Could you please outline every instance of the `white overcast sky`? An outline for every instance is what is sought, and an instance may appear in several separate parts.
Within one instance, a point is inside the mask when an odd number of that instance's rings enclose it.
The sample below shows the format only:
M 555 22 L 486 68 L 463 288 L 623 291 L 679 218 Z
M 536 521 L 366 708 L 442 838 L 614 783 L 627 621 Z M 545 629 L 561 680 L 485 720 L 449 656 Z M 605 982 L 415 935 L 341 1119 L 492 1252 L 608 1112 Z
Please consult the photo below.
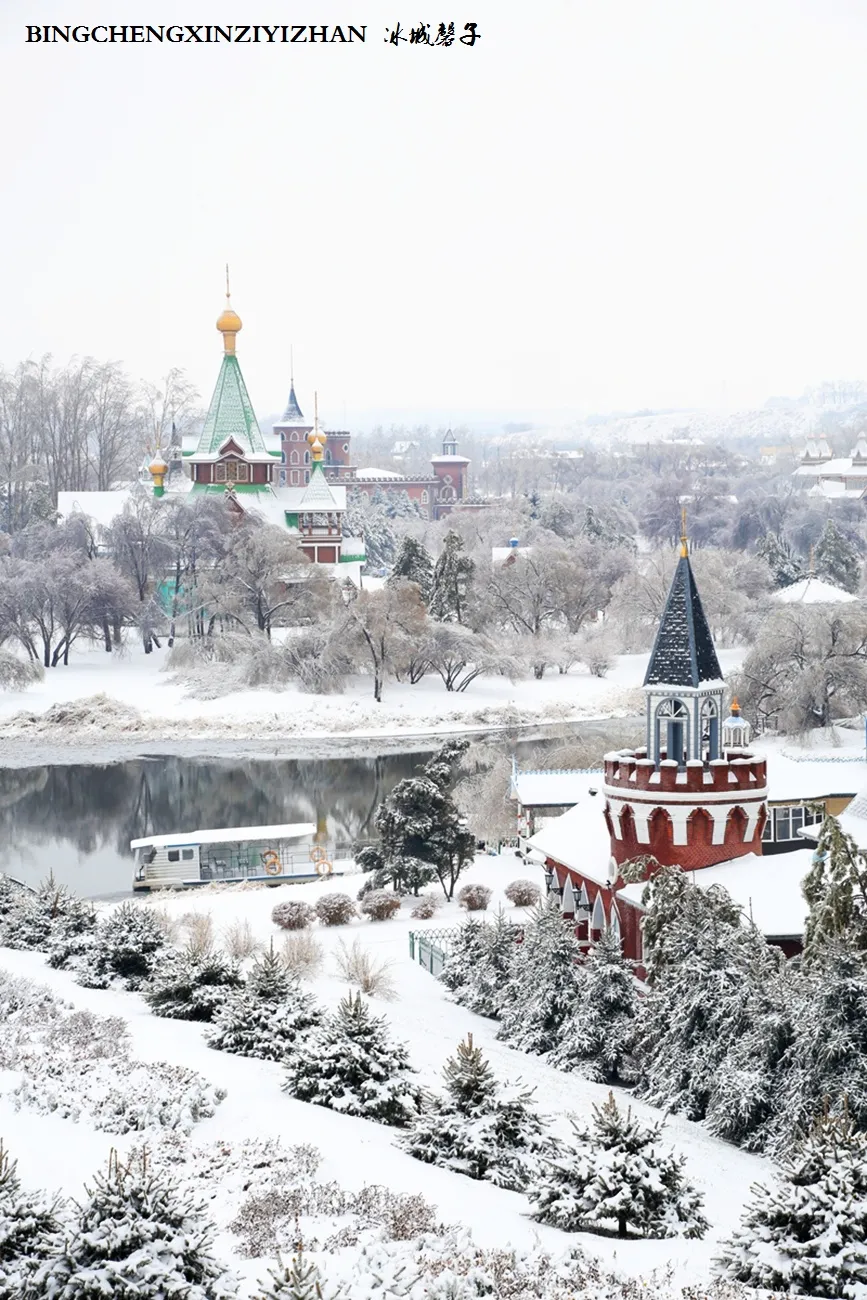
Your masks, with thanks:
M 122 360 L 134 375 L 155 378 L 173 364 L 183 367 L 208 398 L 218 365 L 223 263 L 231 263 L 233 303 L 245 322 L 238 348 L 254 404 L 261 413 L 283 406 L 292 343 L 301 404 L 318 388 L 325 418 L 359 424 L 378 414 L 460 421 L 484 411 L 516 416 L 650 406 L 745 405 L 825 379 L 867 376 L 867 8 L 854 0 L 348 0 L 162 0 L 0 0 L 0 106 L 2 110 L 0 363 L 48 353 Z M 366 22 L 366 46 L 26 46 L 25 24 L 33 22 Z M 393 48 L 384 41 L 386 25 L 476 20 L 483 38 L 475 49 Z

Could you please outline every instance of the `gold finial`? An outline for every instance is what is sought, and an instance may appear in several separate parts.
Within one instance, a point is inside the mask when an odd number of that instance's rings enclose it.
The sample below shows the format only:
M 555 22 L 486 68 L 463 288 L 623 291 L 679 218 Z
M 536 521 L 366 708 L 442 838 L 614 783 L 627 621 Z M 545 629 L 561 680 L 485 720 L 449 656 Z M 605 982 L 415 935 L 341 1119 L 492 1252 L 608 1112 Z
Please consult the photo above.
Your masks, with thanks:
M 731 703 L 731 714 L 737 717 L 740 713 L 740 708 L 737 696 L 734 696 Z
M 314 463 L 321 462 L 323 457 L 323 453 L 324 443 L 322 435 L 319 429 L 318 414 L 318 392 L 314 392 L 314 429 L 306 436 L 311 449 L 311 458 Z
M 687 516 L 686 507 L 683 506 L 681 512 L 681 535 L 680 539 L 681 545 L 680 553 L 681 557 L 687 557 L 689 552 L 688 549 L 687 523 Z
M 230 292 L 229 267 L 227 262 L 226 267 L 226 307 L 218 319 L 215 327 L 223 334 L 224 346 L 224 352 L 229 355 L 235 355 L 236 337 L 242 326 L 241 319 L 231 307 Z

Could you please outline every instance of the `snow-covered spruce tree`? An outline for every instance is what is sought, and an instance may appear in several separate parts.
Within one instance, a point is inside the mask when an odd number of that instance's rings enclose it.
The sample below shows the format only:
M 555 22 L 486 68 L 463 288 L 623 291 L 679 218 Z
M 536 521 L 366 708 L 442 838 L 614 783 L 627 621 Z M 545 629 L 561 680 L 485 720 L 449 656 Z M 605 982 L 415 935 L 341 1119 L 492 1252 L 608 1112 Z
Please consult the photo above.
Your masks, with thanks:
M 199 951 L 189 947 L 179 952 L 170 952 L 161 959 L 150 982 L 144 990 L 144 996 L 153 1014 L 161 1017 L 200 1021 L 212 1021 L 232 991 L 242 988 L 243 980 L 237 964 L 226 959 L 223 954 L 211 949 Z
M 145 908 L 135 903 L 125 902 L 110 913 L 97 927 L 92 936 L 92 942 L 84 954 L 71 962 L 77 969 L 77 981 L 87 987 L 105 988 L 116 978 L 128 989 L 140 989 L 151 976 L 157 962 L 167 954 L 167 942 L 165 934 L 155 917 Z
M 814 553 L 815 568 L 819 576 L 851 593 L 856 592 L 860 583 L 862 567 L 861 553 L 853 538 L 843 533 L 833 520 L 828 519 Z
M 388 581 L 395 582 L 402 578 L 417 584 L 425 605 L 429 603 L 432 589 L 434 568 L 432 558 L 424 546 L 411 536 L 405 536 L 400 545 Z
M 255 962 L 245 986 L 229 993 L 215 1015 L 212 1027 L 206 1034 L 206 1042 L 213 1048 L 259 1059 L 278 1061 L 284 1058 L 300 1034 L 322 1023 L 322 1014 L 309 992 L 303 989 L 299 979 L 289 974 L 279 956 L 275 955 L 272 942 L 269 952 Z
M 474 917 L 469 917 L 460 927 L 455 935 L 445 961 L 441 977 L 442 982 L 452 993 L 456 1002 L 464 1005 L 474 978 L 475 972 L 484 959 L 487 925 Z
M 541 1054 L 551 1051 L 561 1042 L 566 1024 L 575 1008 L 576 1000 L 583 996 L 584 976 L 581 961 L 582 952 L 571 925 L 564 920 L 558 902 L 545 900 L 533 912 L 525 929 L 523 941 L 516 949 L 510 979 L 504 988 L 498 1038 L 524 1051 Z
M 777 1182 L 770 1187 L 755 1185 L 740 1227 L 724 1245 L 717 1261 L 721 1273 L 755 1288 L 805 1295 L 853 1299 L 864 1295 L 867 1284 L 867 1134 L 856 1131 L 850 1117 L 844 1112 L 835 1116 L 822 1115 L 780 1163 Z
M 577 1144 L 544 1161 L 543 1171 L 531 1193 L 533 1219 L 569 1231 L 615 1232 L 623 1238 L 631 1233 L 642 1237 L 703 1236 L 709 1225 L 701 1212 L 701 1196 L 683 1176 L 684 1158 L 658 1148 L 663 1122 L 642 1126 L 632 1115 L 631 1109 L 621 1113 L 611 1093 L 606 1104 L 594 1107 L 591 1130 L 573 1124 Z
M 483 1179 L 513 1190 L 525 1190 L 528 1182 L 538 1173 L 540 1154 L 552 1149 L 542 1119 L 532 1108 L 533 1092 L 515 1084 L 499 1085 L 479 1048 L 474 1046 L 471 1033 L 447 1062 L 443 1072 L 447 1090 L 445 1096 L 425 1092 L 421 1111 L 400 1143 L 414 1158 L 478 1179 Z
M 802 564 L 792 553 L 788 545 L 772 532 L 768 532 L 757 544 L 755 554 L 765 561 L 770 569 L 774 587 L 782 588 L 793 584 L 804 576 L 804 570 Z
M 260 1290 L 253 1296 L 251 1300 L 339 1300 L 338 1293 L 331 1287 L 324 1289 L 321 1273 L 315 1263 L 305 1257 L 302 1243 L 299 1241 L 290 1263 L 285 1265 L 280 1260 L 276 1269 L 269 1270 L 269 1281 L 259 1283 Z
M 62 941 L 91 932 L 97 923 L 92 905 L 80 899 L 51 875 L 33 891 L 5 879 L 0 900 L 0 942 L 4 946 L 22 949 L 46 950 L 53 941 Z
M 235 1294 L 235 1285 L 212 1254 L 212 1229 L 204 1217 L 203 1209 L 167 1175 L 150 1170 L 146 1153 L 135 1157 L 125 1166 L 112 1151 L 106 1175 L 96 1175 L 77 1211 L 70 1235 L 63 1249 L 37 1273 L 38 1295 L 57 1300 L 181 1300 L 222 1300 Z
M 401 1127 L 406 1126 L 417 1112 L 419 1089 L 410 1076 L 410 1066 L 406 1048 L 391 1039 L 385 1018 L 372 1015 L 368 1003 L 360 993 L 343 998 L 334 1014 L 326 1017 L 322 1024 L 297 1040 L 287 1060 L 284 1090 L 297 1099 L 328 1107 L 337 1111 Z
M 499 1017 L 519 948 L 516 937 L 522 931 L 508 920 L 503 910 L 499 909 L 492 924 L 481 926 L 482 944 L 478 959 L 466 966 L 466 979 L 455 993 L 455 1000 L 475 1013 L 491 1018 Z
M 676 867 L 659 871 L 645 890 L 644 934 L 649 991 L 643 1002 L 636 1050 L 641 1068 L 640 1089 L 652 1102 L 697 1120 L 707 1117 L 714 1131 L 730 1140 L 761 1147 L 761 1131 L 772 1111 L 775 1066 L 791 1040 L 787 1006 L 788 994 L 784 959 L 740 913 L 728 894 L 717 887 L 701 889 Z M 745 1058 L 744 1046 L 747 1041 L 756 1055 Z
M 634 1049 L 639 1009 L 639 1001 L 633 963 L 623 956 L 620 938 L 611 928 L 606 928 L 587 956 L 583 968 L 582 993 L 563 1028 L 561 1040 L 548 1059 L 562 1069 L 579 1071 L 592 1080 L 605 1083 L 627 1083 L 636 1081 Z
M 809 908 L 805 934 L 805 956 L 807 960 L 830 940 L 843 939 L 850 947 L 867 952 L 867 859 L 849 835 L 844 832 L 837 817 L 829 815 L 824 818 L 813 859 L 813 864 L 803 883 L 803 892 Z
M 63 1237 L 59 1203 L 41 1192 L 27 1193 L 22 1189 L 16 1166 L 0 1141 L 0 1300 L 36 1300 L 36 1293 L 32 1286 L 33 1276 L 40 1266 L 55 1255 L 62 1245 Z
M 772 1150 L 786 1151 L 796 1135 L 808 1127 L 812 1117 L 828 1104 L 833 1111 L 845 1106 L 854 1125 L 867 1131 L 867 966 L 862 955 L 838 940 L 826 943 L 820 954 L 813 950 L 810 961 L 793 974 L 793 1040 L 781 1060 L 775 1077 L 774 1116 L 768 1127 L 768 1144 Z
M 429 608 L 432 617 L 440 621 L 463 623 L 466 614 L 468 590 L 475 568 L 474 561 L 465 553 L 463 539 L 453 530 L 449 530 L 444 537 L 442 547 L 434 568 Z

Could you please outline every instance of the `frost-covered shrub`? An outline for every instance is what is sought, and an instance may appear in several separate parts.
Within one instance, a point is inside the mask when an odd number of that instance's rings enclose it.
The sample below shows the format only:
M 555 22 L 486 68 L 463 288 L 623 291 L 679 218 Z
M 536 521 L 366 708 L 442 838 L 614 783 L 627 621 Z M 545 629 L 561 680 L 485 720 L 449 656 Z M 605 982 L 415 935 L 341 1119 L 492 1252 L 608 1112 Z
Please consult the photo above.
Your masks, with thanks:
M 480 884 L 466 884 L 458 893 L 458 901 L 461 907 L 468 911 L 486 911 L 493 894 L 492 889 Z
M 227 960 L 221 953 L 210 951 L 202 953 L 187 949 L 181 952 L 168 954 L 161 962 L 152 980 L 143 993 L 153 1014 L 163 1017 L 206 1022 L 211 1021 L 230 993 L 243 986 L 243 980 L 236 964 Z
M 505 897 L 516 907 L 532 907 L 538 904 L 540 896 L 540 889 L 534 882 L 524 879 L 520 879 L 510 883 L 504 890 Z
M 324 960 L 324 950 L 318 940 L 308 931 L 300 931 L 285 935 L 278 954 L 285 968 L 290 972 L 302 978 L 312 978 L 320 970 Z
M 190 951 L 201 954 L 215 948 L 215 933 L 213 919 L 209 911 L 192 910 L 181 915 L 179 922 L 186 940 L 186 946 Z
M 92 905 L 80 899 L 50 876 L 33 891 L 4 877 L 0 878 L 0 945 L 19 949 L 45 950 L 54 942 L 86 934 L 94 929 L 96 921 Z
M 440 908 L 442 900 L 435 895 L 431 894 L 425 894 L 420 896 L 411 913 L 412 919 L 430 919 L 434 917 Z
M 316 916 L 312 907 L 304 901 L 296 900 L 279 903 L 272 909 L 272 921 L 283 929 L 290 930 L 299 930 L 308 927 Z
M 187 1133 L 198 1122 L 215 1114 L 216 1107 L 226 1095 L 223 1090 L 214 1088 L 201 1074 L 183 1067 L 157 1062 L 125 1062 L 121 1071 L 113 1061 L 92 1061 L 77 1064 L 46 1058 L 28 1073 L 12 1094 L 16 1109 L 25 1106 L 40 1113 L 50 1113 L 77 1121 L 83 1118 L 98 1129 L 118 1134 L 154 1128 L 179 1129 Z
M 0 689 L 15 691 L 22 691 L 44 678 L 44 668 L 38 661 L 21 658 L 4 647 L 0 647 Z
M 163 930 L 149 909 L 136 903 L 125 902 L 107 916 L 98 926 L 93 936 L 93 943 L 77 966 L 77 981 L 85 987 L 106 988 L 117 978 L 127 989 L 139 989 L 150 976 L 158 959 L 166 952 L 166 942 Z
M 338 644 L 336 639 L 319 630 L 311 629 L 290 636 L 284 644 L 282 652 L 289 674 L 298 681 L 302 691 L 315 694 L 338 693 L 344 690 L 346 674 L 351 671 L 352 665 L 345 649 Z
M 0 1069 L 13 1069 L 18 1067 L 22 1056 L 39 1050 L 39 1045 L 50 1028 L 64 1017 L 71 1008 L 59 999 L 47 988 L 24 978 L 14 977 L 0 971 Z
M 401 900 L 399 896 L 386 890 L 375 890 L 365 895 L 361 902 L 360 911 L 374 921 L 384 921 L 392 918 L 401 909 Z
M 297 976 L 290 976 L 271 946 L 271 950 L 255 963 L 245 986 L 230 993 L 215 1016 L 211 1032 L 205 1036 L 210 1047 L 255 1058 L 278 1061 L 284 1058 L 299 1036 L 322 1021 L 322 1013 L 309 992 L 303 989 Z
M 389 1000 L 396 995 L 392 975 L 392 963 L 378 960 L 356 937 L 350 949 L 341 939 L 334 953 L 338 973 L 346 982 L 357 986 L 369 996 L 379 996 Z
M 105 1017 L 85 1009 L 74 1011 L 52 1022 L 43 1037 L 45 1054 L 49 1060 L 63 1059 L 76 1062 L 88 1062 L 129 1057 L 130 1037 L 126 1022 L 120 1017 Z
M 246 919 L 238 919 L 226 926 L 222 932 L 223 946 L 226 952 L 232 959 L 241 961 L 254 956 L 261 952 L 264 946 L 261 940 L 254 935 L 250 922 Z
M 315 903 L 315 912 L 321 923 L 325 925 L 341 925 L 349 923 L 357 914 L 354 902 L 348 895 L 341 893 L 334 893 L 322 897 Z

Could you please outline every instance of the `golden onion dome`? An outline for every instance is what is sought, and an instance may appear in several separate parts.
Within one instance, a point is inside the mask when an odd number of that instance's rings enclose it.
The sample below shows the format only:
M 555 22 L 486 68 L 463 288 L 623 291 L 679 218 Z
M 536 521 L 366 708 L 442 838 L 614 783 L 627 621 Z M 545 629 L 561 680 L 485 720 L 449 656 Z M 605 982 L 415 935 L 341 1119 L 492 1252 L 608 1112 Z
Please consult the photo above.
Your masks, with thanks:
M 217 320 L 216 327 L 218 331 L 224 334 L 229 333 L 236 333 L 242 329 L 242 323 L 240 317 L 228 304 Z
M 150 474 L 155 476 L 167 473 L 168 466 L 159 453 L 157 453 L 148 468 Z

